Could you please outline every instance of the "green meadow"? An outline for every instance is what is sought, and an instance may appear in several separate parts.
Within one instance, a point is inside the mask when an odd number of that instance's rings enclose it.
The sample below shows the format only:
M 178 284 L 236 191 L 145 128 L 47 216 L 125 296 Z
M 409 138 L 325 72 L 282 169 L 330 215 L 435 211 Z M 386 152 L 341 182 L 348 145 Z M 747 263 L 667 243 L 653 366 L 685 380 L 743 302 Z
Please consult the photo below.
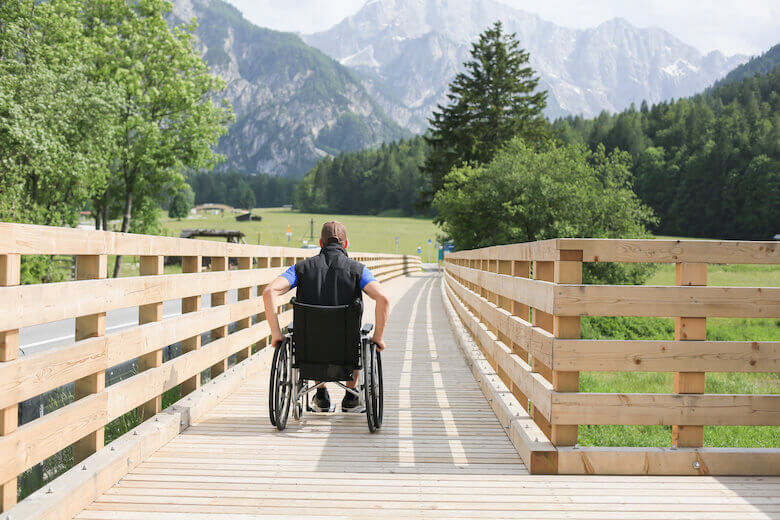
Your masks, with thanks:
M 582 321 L 582 336 L 588 339 L 621 339 L 674 340 L 674 323 L 672 319 L 660 318 L 608 317 L 584 317 Z M 582 372 L 579 389 L 584 392 L 671 393 L 673 388 L 673 373 L 611 372 Z M 579 444 L 590 446 L 672 446 L 671 426 L 642 426 L 592 425 L 580 427 Z M 721 341 L 780 341 L 780 319 L 708 318 L 707 323 L 707 339 Z M 780 447 L 780 428 L 773 426 L 704 426 L 704 445 L 708 447 Z M 780 287 L 780 265 L 710 265 L 708 269 L 708 286 Z M 780 394 L 780 373 L 706 373 L 705 388 L 707 393 L 758 394 Z M 673 264 L 662 264 L 648 281 L 646 285 L 675 285 L 675 268 Z
M 163 229 L 174 236 L 179 236 L 182 229 L 197 228 L 235 230 L 244 232 L 246 243 L 279 246 L 300 247 L 310 239 L 311 222 L 313 219 L 314 243 L 318 242 L 320 229 L 323 223 L 330 220 L 338 220 L 346 224 L 351 251 L 396 253 L 396 237 L 398 237 L 398 253 L 416 255 L 418 246 L 422 248 L 423 261 L 427 261 L 428 249 L 428 238 L 435 244 L 439 230 L 430 219 L 393 216 L 372 216 L 298 213 L 284 208 L 260 208 L 253 210 L 253 215 L 262 216 L 261 222 L 236 222 L 234 214 L 212 215 L 201 217 L 193 217 L 181 220 L 165 218 L 162 222 Z M 293 235 L 289 241 L 286 234 L 289 225 Z M 434 251 L 431 246 L 431 256 L 433 259 Z

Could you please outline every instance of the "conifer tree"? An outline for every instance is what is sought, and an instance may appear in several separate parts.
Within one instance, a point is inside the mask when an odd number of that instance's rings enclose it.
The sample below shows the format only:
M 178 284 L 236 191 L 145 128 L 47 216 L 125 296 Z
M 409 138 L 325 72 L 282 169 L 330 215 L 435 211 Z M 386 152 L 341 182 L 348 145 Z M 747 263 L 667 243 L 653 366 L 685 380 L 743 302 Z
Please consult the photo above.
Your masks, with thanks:
M 541 114 L 546 105 L 547 91 L 535 92 L 540 80 L 528 64 L 529 54 L 520 48 L 515 34 L 504 33 L 501 22 L 497 21 L 494 25 L 481 34 L 478 41 L 472 44 L 471 60 L 465 63 L 465 71 L 457 75 L 450 85 L 449 102 L 447 106 L 438 105 L 438 109 L 429 120 L 432 129 L 426 140 L 431 148 L 423 169 L 432 178 L 432 194 L 441 188 L 443 177 L 454 167 L 464 164 L 479 164 L 489 162 L 500 147 L 516 135 L 531 145 L 546 135 L 547 125 Z

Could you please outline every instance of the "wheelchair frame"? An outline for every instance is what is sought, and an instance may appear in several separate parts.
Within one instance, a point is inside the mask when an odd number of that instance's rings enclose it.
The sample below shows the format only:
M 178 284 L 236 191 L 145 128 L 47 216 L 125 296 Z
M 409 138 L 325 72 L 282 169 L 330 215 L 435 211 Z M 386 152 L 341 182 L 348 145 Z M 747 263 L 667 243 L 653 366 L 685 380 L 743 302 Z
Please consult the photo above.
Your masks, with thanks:
M 288 327 L 288 331 L 281 345 L 275 349 L 270 372 L 269 391 L 269 417 L 271 422 L 280 432 L 286 428 L 290 406 L 292 405 L 294 418 L 300 421 L 308 407 L 308 394 L 316 390 L 318 385 L 312 380 L 304 380 L 299 369 L 292 367 L 295 346 L 293 340 L 292 327 Z M 360 403 L 364 406 L 369 430 L 372 433 L 381 428 L 383 413 L 383 382 L 381 354 L 369 337 L 374 325 L 366 324 L 361 328 L 361 345 L 358 387 L 354 389 L 348 387 L 340 381 L 332 381 L 360 399 Z

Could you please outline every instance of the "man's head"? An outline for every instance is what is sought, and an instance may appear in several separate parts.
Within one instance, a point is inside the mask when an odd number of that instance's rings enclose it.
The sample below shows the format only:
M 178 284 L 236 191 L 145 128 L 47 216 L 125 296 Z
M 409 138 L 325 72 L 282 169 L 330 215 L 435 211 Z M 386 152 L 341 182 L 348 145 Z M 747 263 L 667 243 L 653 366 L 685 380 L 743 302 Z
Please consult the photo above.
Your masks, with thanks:
M 323 224 L 321 232 L 320 245 L 321 247 L 329 243 L 338 243 L 343 247 L 348 247 L 349 243 L 347 237 L 346 227 L 343 223 L 336 221 L 330 221 Z

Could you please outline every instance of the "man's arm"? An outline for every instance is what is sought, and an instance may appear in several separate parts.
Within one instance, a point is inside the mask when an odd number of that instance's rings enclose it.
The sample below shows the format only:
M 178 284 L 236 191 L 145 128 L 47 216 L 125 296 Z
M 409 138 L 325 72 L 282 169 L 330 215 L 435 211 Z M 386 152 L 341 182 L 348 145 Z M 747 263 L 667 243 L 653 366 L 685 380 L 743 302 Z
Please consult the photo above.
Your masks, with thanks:
M 280 344 L 283 338 L 278 320 L 276 298 L 286 293 L 290 290 L 291 286 L 290 282 L 285 278 L 281 276 L 275 279 L 269 284 L 265 288 L 263 292 L 263 297 L 266 319 L 272 332 L 272 345 L 275 347 Z
M 363 288 L 364 292 L 375 301 L 375 326 L 372 341 L 377 344 L 379 351 L 384 350 L 385 346 L 383 339 L 383 335 L 389 314 L 390 301 L 381 284 L 377 281 L 372 281 Z

